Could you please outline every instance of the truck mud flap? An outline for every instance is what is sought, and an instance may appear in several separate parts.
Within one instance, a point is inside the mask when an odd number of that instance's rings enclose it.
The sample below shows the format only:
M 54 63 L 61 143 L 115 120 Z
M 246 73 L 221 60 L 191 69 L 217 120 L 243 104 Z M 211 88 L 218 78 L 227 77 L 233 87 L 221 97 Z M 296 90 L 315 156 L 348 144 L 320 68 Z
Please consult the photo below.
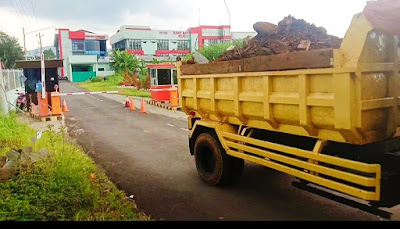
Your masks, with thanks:
M 310 151 L 269 142 L 222 131 L 216 131 L 224 148 L 229 155 L 262 165 L 318 185 L 368 201 L 380 201 L 381 187 L 381 166 L 378 164 L 368 164 L 323 154 L 320 153 L 325 143 L 319 139 L 316 144 L 313 151 Z

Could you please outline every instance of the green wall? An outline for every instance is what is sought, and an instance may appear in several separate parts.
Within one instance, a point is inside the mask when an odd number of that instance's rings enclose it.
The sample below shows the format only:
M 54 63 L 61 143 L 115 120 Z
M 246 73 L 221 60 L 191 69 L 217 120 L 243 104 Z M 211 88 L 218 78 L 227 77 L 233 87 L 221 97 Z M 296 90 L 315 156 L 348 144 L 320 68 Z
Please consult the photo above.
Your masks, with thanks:
M 72 73 L 73 77 L 73 82 L 84 82 L 91 78 L 96 77 L 96 72 L 90 71 L 88 72 L 74 72 Z

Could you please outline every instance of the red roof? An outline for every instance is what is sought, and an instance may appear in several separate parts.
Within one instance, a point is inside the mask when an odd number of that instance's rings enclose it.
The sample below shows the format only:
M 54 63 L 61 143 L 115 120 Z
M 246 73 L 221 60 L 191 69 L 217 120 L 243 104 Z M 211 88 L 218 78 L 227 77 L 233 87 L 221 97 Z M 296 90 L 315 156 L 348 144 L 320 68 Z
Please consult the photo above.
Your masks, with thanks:
M 147 65 L 147 68 L 154 69 L 165 69 L 176 68 L 175 64 L 168 64 L 162 63 L 164 64 L 151 64 Z

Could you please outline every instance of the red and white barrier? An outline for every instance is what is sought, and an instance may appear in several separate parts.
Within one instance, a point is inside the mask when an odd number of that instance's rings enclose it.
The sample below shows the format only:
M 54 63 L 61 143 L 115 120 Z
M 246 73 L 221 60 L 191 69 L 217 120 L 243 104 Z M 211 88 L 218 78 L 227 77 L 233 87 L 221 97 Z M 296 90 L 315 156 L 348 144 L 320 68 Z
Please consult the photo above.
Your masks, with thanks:
M 105 91 L 103 92 L 82 92 L 68 93 L 64 93 L 52 94 L 53 97 L 62 96 L 71 96 L 86 95 L 103 94 L 118 94 L 122 92 L 120 91 Z

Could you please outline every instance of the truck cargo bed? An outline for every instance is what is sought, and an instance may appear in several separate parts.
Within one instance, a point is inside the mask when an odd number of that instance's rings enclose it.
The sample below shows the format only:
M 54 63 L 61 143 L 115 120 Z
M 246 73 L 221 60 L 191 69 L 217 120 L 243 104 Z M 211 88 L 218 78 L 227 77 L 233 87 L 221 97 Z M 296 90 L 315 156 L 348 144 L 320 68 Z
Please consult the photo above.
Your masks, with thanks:
M 209 64 L 183 65 L 181 69 L 182 75 L 193 75 L 216 74 L 248 72 L 254 72 L 275 71 L 282 70 L 307 69 L 328 68 L 333 67 L 333 49 L 327 49 L 323 50 L 303 51 L 275 55 L 271 56 L 263 56 L 248 58 L 240 60 L 215 62 Z
M 195 112 L 198 117 L 237 125 L 241 125 L 331 141 L 362 145 L 390 138 L 395 134 L 400 123 L 399 113 L 400 89 L 398 54 L 398 39 L 375 31 L 362 14 L 354 18 L 340 49 L 332 50 L 320 50 L 285 54 L 201 65 L 178 65 L 178 72 L 181 108 L 188 114 Z

